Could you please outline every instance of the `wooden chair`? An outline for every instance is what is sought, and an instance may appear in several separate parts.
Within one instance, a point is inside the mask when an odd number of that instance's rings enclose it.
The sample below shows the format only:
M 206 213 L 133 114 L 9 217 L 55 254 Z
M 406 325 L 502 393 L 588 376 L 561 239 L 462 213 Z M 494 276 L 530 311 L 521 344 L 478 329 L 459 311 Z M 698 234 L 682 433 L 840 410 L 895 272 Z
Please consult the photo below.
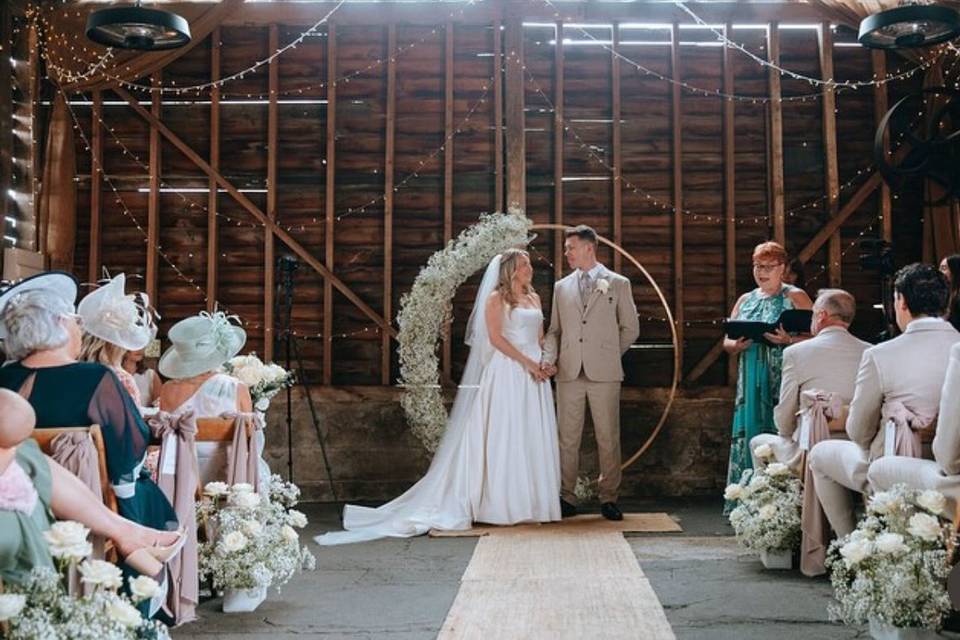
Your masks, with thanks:
M 197 443 L 222 443 L 229 444 L 233 442 L 236 424 L 236 420 L 232 418 L 206 417 L 197 419 L 197 433 L 195 439 Z M 199 500 L 202 496 L 202 482 L 198 482 L 197 494 Z
M 118 502 L 107 472 L 105 446 L 100 425 L 94 424 L 89 426 L 77 427 L 39 428 L 34 430 L 32 436 L 45 454 L 50 455 L 52 450 L 52 442 L 59 435 L 69 433 L 87 433 L 91 438 L 97 451 L 100 482 L 104 504 L 113 512 L 118 513 Z

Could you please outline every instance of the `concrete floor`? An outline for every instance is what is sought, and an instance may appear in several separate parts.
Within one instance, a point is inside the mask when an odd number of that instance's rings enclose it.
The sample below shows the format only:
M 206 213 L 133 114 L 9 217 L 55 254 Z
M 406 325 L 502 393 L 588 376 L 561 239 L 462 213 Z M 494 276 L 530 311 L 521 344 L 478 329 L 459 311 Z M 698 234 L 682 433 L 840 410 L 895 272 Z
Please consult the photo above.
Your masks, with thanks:
M 255 613 L 226 615 L 219 612 L 220 599 L 205 601 L 200 608 L 200 620 L 172 633 L 176 640 L 226 638 L 277 640 L 289 638 L 347 638 L 351 640 L 424 640 L 435 637 L 457 592 L 459 580 L 472 555 L 475 538 L 385 540 L 338 547 L 312 547 L 318 559 L 317 571 L 300 575 L 278 594 L 274 591 Z M 682 522 L 683 534 L 634 535 L 627 538 L 665 610 L 679 640 L 773 639 L 778 640 L 833 640 L 870 637 L 865 631 L 828 622 L 825 608 L 832 592 L 826 579 L 807 579 L 796 571 L 765 572 L 755 556 L 738 548 L 716 501 L 674 501 L 655 503 L 638 501 L 621 505 L 632 510 L 665 510 Z M 338 528 L 336 510 L 328 505 L 303 505 L 311 521 L 307 534 Z

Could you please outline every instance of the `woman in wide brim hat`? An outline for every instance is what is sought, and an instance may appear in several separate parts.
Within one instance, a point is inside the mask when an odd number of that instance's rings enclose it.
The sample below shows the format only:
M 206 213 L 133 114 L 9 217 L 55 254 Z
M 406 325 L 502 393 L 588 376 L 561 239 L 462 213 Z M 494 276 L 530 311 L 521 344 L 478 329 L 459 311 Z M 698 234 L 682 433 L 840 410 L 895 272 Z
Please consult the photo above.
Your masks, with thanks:
M 84 335 L 80 359 L 89 362 L 98 362 L 112 369 L 138 406 L 144 406 L 136 380 L 122 366 L 124 356 L 129 351 L 137 351 L 145 348 L 156 335 L 157 331 L 146 295 L 128 295 L 125 291 L 125 275 L 121 273 L 83 298 L 76 309 L 83 323 Z
M 160 410 L 172 413 L 193 412 L 196 417 L 216 417 L 226 413 L 250 413 L 253 409 L 248 387 L 236 378 L 221 372 L 221 367 L 242 350 L 246 340 L 246 332 L 237 325 L 238 319 L 220 312 L 203 313 L 180 321 L 169 330 L 168 337 L 172 345 L 161 357 L 158 367 L 161 374 L 169 379 L 162 387 L 160 397 Z M 201 483 L 222 479 L 226 468 L 226 447 L 218 443 L 196 443 Z

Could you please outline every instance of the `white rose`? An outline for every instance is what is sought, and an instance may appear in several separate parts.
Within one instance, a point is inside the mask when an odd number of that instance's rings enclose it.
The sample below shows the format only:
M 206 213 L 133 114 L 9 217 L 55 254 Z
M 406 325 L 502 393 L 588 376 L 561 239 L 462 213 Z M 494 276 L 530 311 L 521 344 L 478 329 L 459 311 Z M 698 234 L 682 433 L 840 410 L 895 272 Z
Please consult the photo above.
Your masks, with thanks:
M 223 537 L 220 541 L 220 547 L 227 553 L 231 553 L 239 551 L 245 548 L 249 542 L 247 538 L 242 532 L 234 531 L 223 536 Z
M 263 528 L 262 524 L 256 520 L 245 520 L 242 526 L 243 533 L 252 538 L 260 535 Z
M 944 510 L 946 503 L 944 495 L 938 491 L 934 490 L 926 490 L 919 494 L 917 498 L 917 502 L 921 507 L 934 514 L 940 515 Z
M 777 510 L 775 504 L 766 504 L 758 509 L 758 515 L 761 519 L 765 520 L 769 520 L 773 518 L 776 514 Z
M 730 501 L 735 500 L 739 500 L 743 493 L 743 487 L 738 484 L 731 484 L 726 487 L 724 493 L 724 499 Z
M 759 489 L 768 485 L 770 480 L 765 475 L 757 474 L 752 477 L 748 485 L 752 489 Z
M 107 606 L 107 612 L 110 617 L 126 627 L 136 627 L 140 625 L 143 620 L 139 611 L 131 604 L 119 598 L 112 598 Z
M 281 529 L 281 536 L 284 541 L 288 543 L 292 543 L 298 540 L 299 536 L 293 528 L 288 525 L 283 525 Z
M 870 500 L 868 504 L 869 509 L 874 512 L 880 514 L 890 514 L 899 508 L 901 504 L 900 498 L 890 491 L 876 493 Z
M 244 367 L 234 370 L 233 375 L 243 383 L 249 387 L 255 386 L 261 379 L 258 371 L 251 367 Z
M 287 373 L 285 369 L 280 366 L 275 364 L 270 364 L 267 368 L 268 375 L 272 381 L 276 381 L 280 380 L 286 377 Z
M 0 596 L 0 622 L 4 622 L 18 616 L 24 608 L 26 604 L 26 596 L 21 594 L 5 594 Z
M 253 485 L 249 483 L 235 483 L 230 488 L 232 493 L 253 493 L 254 489 Z
M 875 541 L 875 546 L 878 553 L 896 555 L 905 553 L 910 550 L 904 542 L 904 537 L 900 534 L 888 532 L 878 535 Z
M 608 290 L 610 286 L 610 281 L 604 278 L 599 278 L 596 283 L 596 288 L 601 294 L 605 294 Z
M 261 412 L 265 412 L 269 409 L 270 405 L 270 399 L 264 396 L 259 398 L 255 403 L 255 409 Z
M 81 582 L 95 586 L 101 586 L 107 589 L 115 590 L 122 586 L 122 573 L 119 567 L 109 562 L 101 560 L 87 560 L 80 564 L 78 570 L 82 577 Z
M 290 510 L 287 515 L 287 520 L 290 525 L 299 528 L 305 527 L 308 523 L 307 517 L 301 512 L 297 510 Z M 736 487 L 740 485 L 732 485 Z
M 256 493 L 236 493 L 230 495 L 228 499 L 228 505 L 241 509 L 256 509 L 260 504 L 260 496 Z
M 216 481 L 217 482 L 210 482 L 205 485 L 203 490 L 203 494 L 210 497 L 217 497 L 228 494 L 229 490 L 228 483 Z
M 769 476 L 774 477 L 786 475 L 790 474 L 790 470 L 786 464 L 775 462 L 770 464 L 766 467 L 766 471 Z
M 763 460 L 768 459 L 773 457 L 773 452 L 772 447 L 768 444 L 762 444 L 755 449 L 754 452 L 757 457 Z
M 140 575 L 135 578 L 131 577 L 128 578 L 128 585 L 131 593 L 135 600 L 145 600 L 150 599 L 159 594 L 161 590 L 159 583 L 150 577 L 144 575 Z
M 908 532 L 912 535 L 921 539 L 932 542 L 938 540 L 941 534 L 941 529 L 939 521 L 936 517 L 925 513 L 917 513 L 910 517 L 908 524 Z
M 48 531 L 44 532 L 44 537 L 48 544 L 50 552 L 53 557 L 79 561 L 92 553 L 92 544 L 86 540 L 90 530 L 78 522 L 70 521 L 55 522 Z
M 849 541 L 841 547 L 840 552 L 845 561 L 846 567 L 851 567 L 861 562 L 870 556 L 873 552 L 873 542 L 866 539 Z

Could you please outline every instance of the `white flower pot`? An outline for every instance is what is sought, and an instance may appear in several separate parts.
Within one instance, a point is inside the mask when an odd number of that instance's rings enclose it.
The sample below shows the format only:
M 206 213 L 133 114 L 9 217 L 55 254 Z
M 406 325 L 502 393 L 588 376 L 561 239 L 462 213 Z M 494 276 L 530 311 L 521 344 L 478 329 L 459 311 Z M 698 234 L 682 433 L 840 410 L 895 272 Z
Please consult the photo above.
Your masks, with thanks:
M 940 637 L 936 631 L 930 629 L 918 627 L 896 627 L 874 619 L 869 620 L 869 629 L 871 637 L 877 640 L 926 640 Z
M 760 560 L 766 569 L 783 570 L 788 570 L 792 569 L 792 550 L 765 550 L 760 553 Z
M 267 587 L 258 587 L 249 589 L 225 589 L 224 592 L 222 611 L 227 613 L 253 612 L 266 599 L 267 593 Z

